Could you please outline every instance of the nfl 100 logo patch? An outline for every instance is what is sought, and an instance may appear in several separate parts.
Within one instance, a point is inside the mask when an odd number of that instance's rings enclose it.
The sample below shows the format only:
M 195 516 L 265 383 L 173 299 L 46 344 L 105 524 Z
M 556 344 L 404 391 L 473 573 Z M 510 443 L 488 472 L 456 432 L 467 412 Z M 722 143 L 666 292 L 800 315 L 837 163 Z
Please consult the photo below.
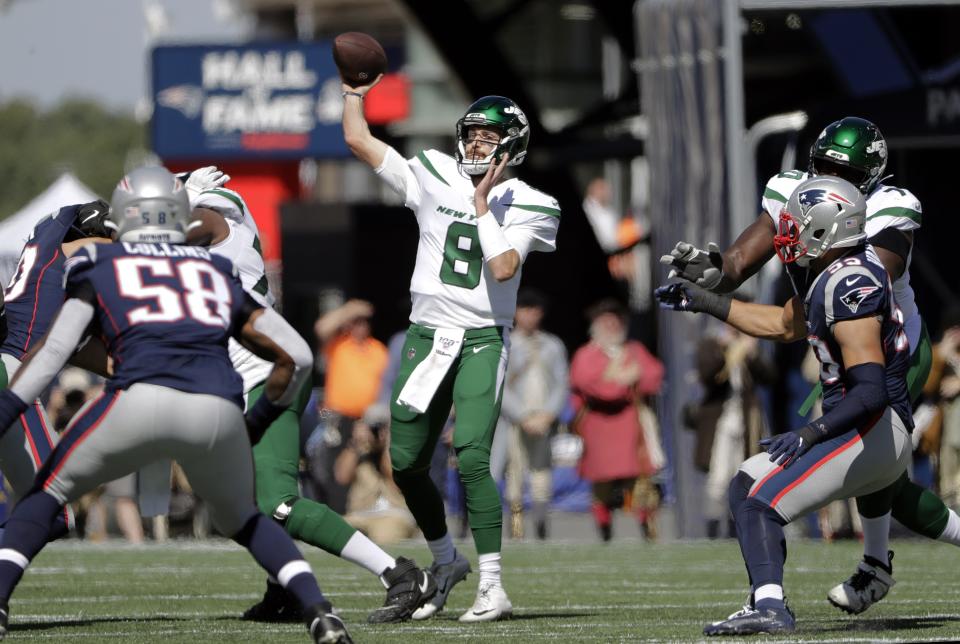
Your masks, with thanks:
M 408 350 L 406 355 L 408 360 L 411 360 L 415 358 L 416 354 L 416 350 L 414 347 L 410 347 Z

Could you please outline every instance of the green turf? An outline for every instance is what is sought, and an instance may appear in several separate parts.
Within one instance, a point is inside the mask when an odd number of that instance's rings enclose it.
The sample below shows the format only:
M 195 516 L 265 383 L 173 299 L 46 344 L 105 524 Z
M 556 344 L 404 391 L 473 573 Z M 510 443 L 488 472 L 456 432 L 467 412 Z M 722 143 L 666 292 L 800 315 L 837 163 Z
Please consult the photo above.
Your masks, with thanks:
M 308 554 L 322 585 L 347 622 L 356 642 L 515 642 L 556 641 L 613 642 L 702 640 L 702 625 L 737 610 L 745 597 L 745 579 L 737 545 L 731 541 L 653 545 L 633 541 L 610 544 L 506 544 L 504 580 L 517 614 L 511 622 L 461 626 L 455 618 L 472 604 L 477 579 L 475 573 L 453 591 L 447 610 L 428 622 L 377 626 L 365 625 L 365 615 L 382 602 L 383 592 L 379 582 L 363 570 L 317 551 Z M 134 547 L 66 542 L 49 547 L 27 574 L 12 602 L 11 641 L 156 642 L 308 642 L 305 630 L 300 625 L 265 625 L 242 622 L 236 617 L 259 597 L 264 580 L 246 553 L 225 542 Z M 919 540 L 894 542 L 898 583 L 887 599 L 859 617 L 845 617 L 823 599 L 828 587 L 849 575 L 860 555 L 858 543 L 798 542 L 791 547 L 786 579 L 788 599 L 798 616 L 799 631 L 783 641 L 877 641 L 960 640 L 960 581 L 955 572 L 959 553 L 947 546 Z M 427 563 L 426 547 L 404 546 L 393 550 Z

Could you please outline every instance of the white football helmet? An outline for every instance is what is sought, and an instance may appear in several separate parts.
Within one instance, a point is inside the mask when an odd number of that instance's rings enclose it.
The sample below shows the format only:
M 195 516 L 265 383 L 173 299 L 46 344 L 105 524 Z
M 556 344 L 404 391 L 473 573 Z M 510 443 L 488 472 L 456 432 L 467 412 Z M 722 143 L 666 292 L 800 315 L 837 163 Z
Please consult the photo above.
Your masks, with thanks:
M 778 256 L 785 264 L 794 263 L 801 267 L 807 267 L 815 260 L 834 248 L 857 246 L 865 241 L 866 200 L 858 188 L 846 180 L 833 176 L 818 176 L 806 180 L 797 186 L 780 215 L 777 233 L 774 238 L 774 247 Z
M 113 230 L 117 241 L 132 242 L 162 242 L 180 244 L 185 242 L 191 216 L 191 209 L 186 189 L 182 181 L 160 165 L 136 168 L 121 179 L 113 193 L 109 218 L 103 225 Z

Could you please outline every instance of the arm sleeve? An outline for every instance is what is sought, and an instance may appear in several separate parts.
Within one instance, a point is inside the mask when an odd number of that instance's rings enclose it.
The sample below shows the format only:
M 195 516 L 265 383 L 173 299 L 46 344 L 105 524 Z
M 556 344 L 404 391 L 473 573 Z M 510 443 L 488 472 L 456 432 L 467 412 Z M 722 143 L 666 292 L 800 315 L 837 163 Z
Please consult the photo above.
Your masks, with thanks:
M 827 326 L 832 327 L 837 322 L 884 314 L 888 295 L 886 288 L 886 272 L 883 273 L 883 280 L 865 266 L 845 266 L 829 277 L 824 288 L 823 303 Z
M 858 364 L 846 371 L 846 379 L 850 387 L 840 402 L 828 412 L 800 430 L 801 436 L 813 444 L 839 436 L 853 429 L 862 427 L 881 413 L 887 405 L 888 399 L 885 383 L 885 367 L 877 363 Z
M 31 401 L 37 398 L 64 366 L 75 350 L 94 315 L 94 307 L 89 303 L 77 298 L 71 298 L 66 300 L 46 336 L 40 348 L 19 370 L 10 388 L 22 401 Z
M 878 248 L 882 248 L 899 256 L 906 265 L 912 245 L 911 240 L 907 237 L 906 233 L 895 228 L 885 228 L 869 239 L 870 244 Z
M 406 206 L 412 209 L 419 207 L 421 199 L 421 191 L 419 182 L 409 163 L 392 147 L 388 147 L 383 162 L 374 171 L 382 180 L 403 198 Z
M 286 353 L 291 357 L 294 363 L 294 374 L 285 390 L 278 400 L 272 402 L 277 405 L 285 407 L 291 404 L 305 381 L 309 377 L 313 364 L 313 354 L 309 346 L 306 342 L 280 314 L 268 308 L 253 322 L 253 328 L 260 333 L 267 336 Z

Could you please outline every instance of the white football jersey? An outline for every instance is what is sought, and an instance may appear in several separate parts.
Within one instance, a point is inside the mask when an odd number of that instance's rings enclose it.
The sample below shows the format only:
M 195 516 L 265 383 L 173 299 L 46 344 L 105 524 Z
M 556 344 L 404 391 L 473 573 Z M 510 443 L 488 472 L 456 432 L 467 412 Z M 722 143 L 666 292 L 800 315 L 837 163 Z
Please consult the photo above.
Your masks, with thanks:
M 230 259 L 239 273 L 243 287 L 257 302 L 266 307 L 273 307 L 275 299 L 269 288 L 256 224 L 239 193 L 222 188 L 202 192 L 192 206 L 208 208 L 222 214 L 229 228 L 229 234 L 223 241 L 209 247 L 210 252 Z M 243 380 L 245 393 L 264 381 L 274 365 L 253 354 L 234 339 L 230 337 L 228 348 L 231 361 Z
M 376 173 L 403 197 L 406 205 L 415 212 L 419 228 L 419 242 L 415 267 L 411 283 L 412 310 L 410 321 L 433 328 L 447 327 L 469 329 L 497 326 L 512 327 L 521 270 L 508 280 L 498 283 L 486 265 L 478 237 L 473 199 L 474 187 L 470 178 L 461 173 L 454 158 L 435 150 L 427 150 L 408 160 L 403 159 L 393 148 L 389 148 L 384 160 Z M 493 187 L 489 196 L 490 213 L 500 225 L 508 242 L 520 254 L 521 265 L 531 251 L 554 251 L 561 210 L 556 199 L 517 179 L 508 179 Z
M 888 227 L 906 231 L 919 229 L 921 225 L 922 211 L 920 202 L 910 191 L 897 187 L 879 184 L 867 195 L 866 232 L 869 239 Z M 776 226 L 781 211 L 798 185 L 811 176 L 806 171 L 792 170 L 775 175 L 767 182 L 762 199 L 762 209 L 770 215 Z M 895 299 L 904 316 L 904 327 L 913 352 L 918 347 L 922 323 L 910 282 L 909 266 L 912 255 L 912 247 L 903 274 L 893 284 Z

